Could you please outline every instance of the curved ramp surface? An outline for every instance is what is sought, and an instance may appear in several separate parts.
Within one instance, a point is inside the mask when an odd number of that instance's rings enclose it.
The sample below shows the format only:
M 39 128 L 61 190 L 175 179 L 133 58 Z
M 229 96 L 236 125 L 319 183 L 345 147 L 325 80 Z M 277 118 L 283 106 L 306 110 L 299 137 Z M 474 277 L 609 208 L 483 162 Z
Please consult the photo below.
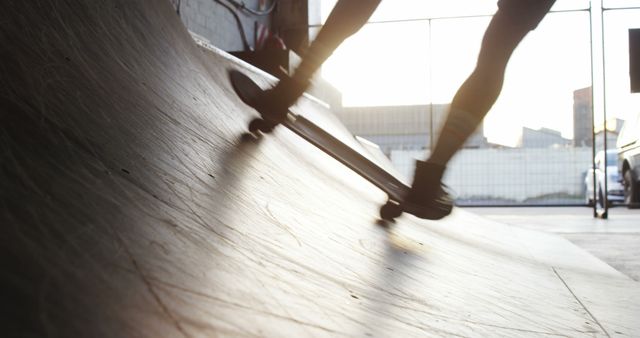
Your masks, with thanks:
M 406 215 L 387 228 L 375 218 L 385 196 L 361 178 L 283 128 L 260 140 L 241 136 L 254 113 L 235 97 L 225 77 L 228 67 L 241 68 L 266 86 L 271 79 L 222 53 L 197 47 L 167 1 L 39 1 L 8 1 L 0 12 L 2 52 L 0 66 L 0 187 L 2 335 L 12 337 L 188 337 L 321 336 L 404 337 L 449 336 L 640 336 L 640 293 L 637 284 L 560 238 L 511 228 L 456 210 L 454 215 L 441 222 L 421 221 Z M 352 139 L 321 104 L 305 97 L 295 109 L 322 119 L 320 123 L 345 140 Z

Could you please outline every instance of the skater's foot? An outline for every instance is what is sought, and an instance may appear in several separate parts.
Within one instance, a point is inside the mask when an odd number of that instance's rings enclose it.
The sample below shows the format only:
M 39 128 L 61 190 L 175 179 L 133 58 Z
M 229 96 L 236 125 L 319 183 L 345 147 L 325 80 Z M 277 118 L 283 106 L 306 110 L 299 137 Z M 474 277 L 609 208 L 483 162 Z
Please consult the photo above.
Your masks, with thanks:
M 251 104 L 257 111 L 261 113 L 262 117 L 267 123 L 276 125 L 283 121 L 286 117 L 289 106 L 284 101 L 279 94 L 276 87 L 262 91 L 257 97 L 252 100 Z
M 444 166 L 429 162 L 417 161 L 413 184 L 403 205 L 403 210 L 420 218 L 434 220 L 439 220 L 451 213 L 453 205 L 453 200 L 442 183 L 442 178 L 445 168 Z
M 289 78 L 283 78 L 277 85 L 269 89 L 263 91 L 252 101 L 252 106 L 261 113 L 263 117 L 268 123 L 277 124 L 281 123 L 286 117 L 288 113 L 289 107 L 293 105 L 298 98 L 302 93 L 306 87 L 304 84 L 298 84 L 293 80 Z

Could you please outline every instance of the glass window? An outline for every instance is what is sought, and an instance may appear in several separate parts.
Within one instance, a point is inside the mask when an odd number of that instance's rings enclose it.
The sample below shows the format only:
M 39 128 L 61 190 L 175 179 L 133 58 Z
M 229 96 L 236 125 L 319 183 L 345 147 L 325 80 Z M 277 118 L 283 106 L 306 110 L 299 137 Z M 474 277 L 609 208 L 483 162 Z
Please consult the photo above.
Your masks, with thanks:
M 603 7 L 606 8 L 629 8 L 640 7 L 640 0 L 603 0 Z

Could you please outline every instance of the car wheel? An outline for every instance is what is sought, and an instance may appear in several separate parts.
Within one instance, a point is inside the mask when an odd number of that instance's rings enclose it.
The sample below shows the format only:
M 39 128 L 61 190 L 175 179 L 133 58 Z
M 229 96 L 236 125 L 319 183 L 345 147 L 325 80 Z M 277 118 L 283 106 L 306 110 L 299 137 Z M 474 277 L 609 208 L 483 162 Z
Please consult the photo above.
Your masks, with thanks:
M 630 208 L 637 208 L 639 203 L 638 194 L 638 188 L 636 184 L 633 179 L 631 170 L 627 170 L 624 174 L 623 180 L 624 186 L 624 190 L 625 204 Z

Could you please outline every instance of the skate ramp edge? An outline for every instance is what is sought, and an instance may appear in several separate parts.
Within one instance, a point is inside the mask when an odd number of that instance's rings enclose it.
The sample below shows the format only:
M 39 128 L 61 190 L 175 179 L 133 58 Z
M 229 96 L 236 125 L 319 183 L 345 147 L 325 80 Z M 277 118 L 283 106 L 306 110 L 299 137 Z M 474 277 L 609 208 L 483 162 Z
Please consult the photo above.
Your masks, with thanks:
M 0 126 L 0 224 L 4 225 L 0 248 L 3 331 L 7 336 L 176 337 L 225 336 L 319 336 L 414 337 L 437 336 L 640 336 L 640 292 L 638 284 L 561 238 L 499 224 L 457 209 L 444 221 L 430 222 L 403 215 L 395 224 L 380 223 L 376 214 L 386 195 L 337 162 L 282 127 L 262 139 L 244 135 L 248 121 L 257 115 L 236 97 L 227 81 L 228 68 L 241 69 L 266 87 L 273 79 L 223 53 L 197 47 L 168 2 L 132 1 L 100 2 L 14 2 L 0 13 L 1 35 L 7 48 L 0 63 Z M 307 96 L 295 108 L 356 147 L 362 147 L 321 104 Z

